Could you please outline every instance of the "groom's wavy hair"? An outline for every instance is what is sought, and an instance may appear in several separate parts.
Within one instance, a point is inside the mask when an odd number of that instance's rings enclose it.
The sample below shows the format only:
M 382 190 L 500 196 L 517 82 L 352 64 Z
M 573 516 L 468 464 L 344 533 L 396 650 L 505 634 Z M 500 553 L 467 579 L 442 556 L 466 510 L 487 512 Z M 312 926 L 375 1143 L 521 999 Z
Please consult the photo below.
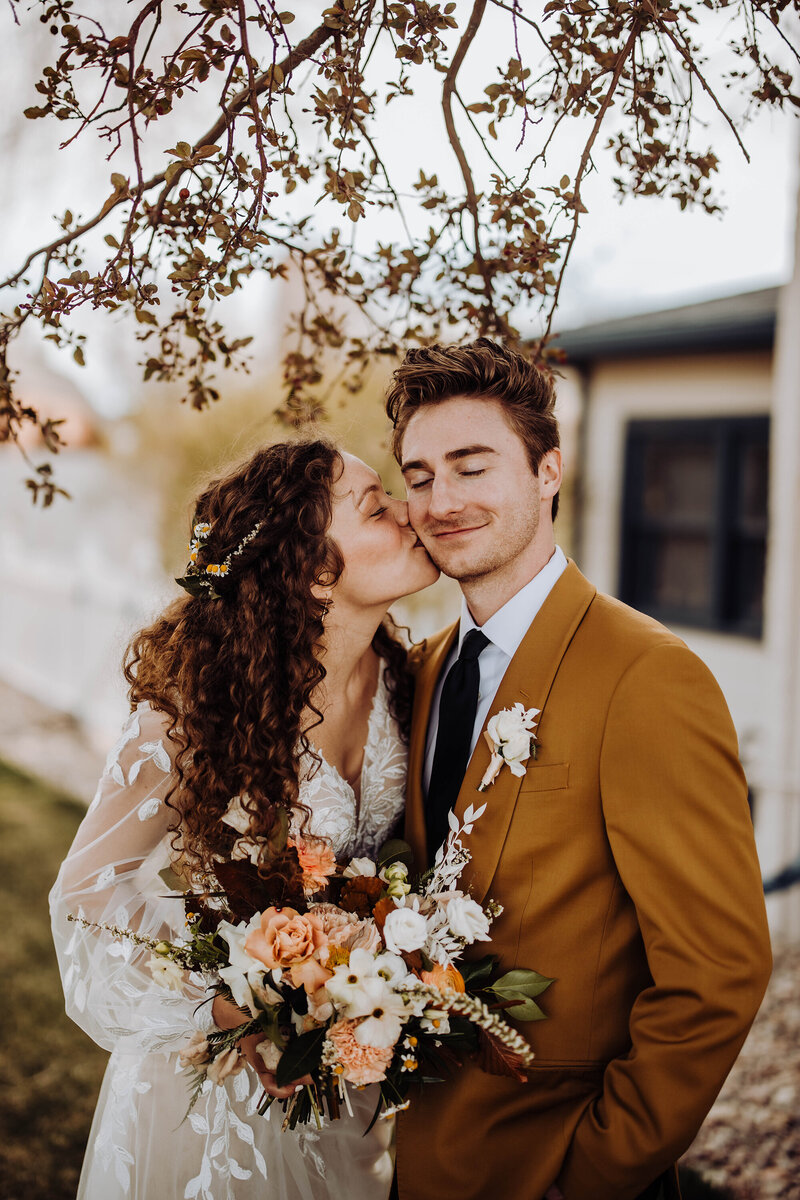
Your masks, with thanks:
M 132 707 L 144 700 L 169 718 L 169 739 L 177 746 L 176 781 L 166 800 L 176 813 L 174 842 L 192 871 L 213 872 L 214 857 L 229 859 L 237 833 L 220 821 L 233 797 L 246 795 L 253 837 L 269 837 L 280 816 L 278 809 L 301 811 L 303 829 L 309 814 L 299 800 L 299 756 L 304 750 L 321 762 L 308 743 L 308 712 L 322 719 L 313 698 L 326 673 L 320 658 L 326 602 L 313 596 L 312 585 L 334 586 L 344 567 L 343 555 L 328 533 L 333 513 L 333 488 L 343 469 L 342 455 L 333 443 L 321 438 L 269 445 L 205 489 L 196 501 L 193 521 L 207 522 L 211 528 L 201 552 L 218 563 L 260 522 L 257 533 L 234 560 L 235 569 L 219 597 L 180 595 L 152 625 L 138 632 L 128 648 L 124 667 Z M 410 727 L 412 684 L 405 651 L 389 618 L 376 632 L 372 646 L 385 662 L 390 709 L 406 738 Z M 284 879 L 286 899 L 296 895 L 300 871 L 296 853 L 292 849 L 259 873 Z
M 502 406 L 510 425 L 524 443 L 532 472 L 536 476 L 543 455 L 560 445 L 558 424 L 554 413 L 555 391 L 552 379 L 523 356 L 488 338 L 481 338 L 464 345 L 433 345 L 409 350 L 393 375 L 386 399 L 386 411 L 393 425 L 392 450 L 399 463 L 401 458 L 402 442 L 410 419 L 422 407 L 435 404 L 456 396 L 466 396 L 497 400 Z M 552 518 L 557 516 L 559 496 L 555 494 L 552 504 Z

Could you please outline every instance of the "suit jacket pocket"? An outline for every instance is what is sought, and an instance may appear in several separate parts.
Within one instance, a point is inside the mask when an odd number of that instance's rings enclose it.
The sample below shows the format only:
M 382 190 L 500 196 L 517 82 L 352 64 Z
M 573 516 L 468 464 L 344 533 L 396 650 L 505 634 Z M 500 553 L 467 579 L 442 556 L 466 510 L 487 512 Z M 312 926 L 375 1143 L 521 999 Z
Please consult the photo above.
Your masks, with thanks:
M 568 788 L 569 772 L 569 763 L 537 765 L 535 761 L 527 770 L 526 774 L 520 785 L 520 792 L 547 791 L 564 789 Z

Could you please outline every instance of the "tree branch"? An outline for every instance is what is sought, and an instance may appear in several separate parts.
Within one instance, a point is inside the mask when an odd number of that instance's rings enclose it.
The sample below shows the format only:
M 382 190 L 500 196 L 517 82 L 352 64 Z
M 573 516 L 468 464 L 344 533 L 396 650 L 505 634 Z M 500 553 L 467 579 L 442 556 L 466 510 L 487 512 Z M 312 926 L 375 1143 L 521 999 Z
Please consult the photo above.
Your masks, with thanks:
M 134 189 L 126 189 L 107 199 L 102 208 L 91 218 L 52 242 L 31 252 L 17 272 L 0 283 L 0 289 L 17 284 L 36 259 L 43 255 L 49 260 L 56 251 L 74 241 L 101 223 L 112 210 L 130 198 L 137 200 L 158 186 L 166 183 L 166 170 L 146 180 Z M 272 86 L 272 70 L 257 75 L 253 84 L 242 89 L 232 100 L 218 120 L 196 141 L 193 148 L 195 152 L 204 146 L 216 144 L 217 139 L 230 123 L 230 119 L 251 102 L 253 93 L 260 94 Z M 331 39 L 336 31 L 323 24 L 301 41 L 279 65 L 285 80 L 299 66 Z M 166 196 L 187 168 L 185 167 L 176 173 L 159 198 L 157 208 L 162 207 Z
M 474 39 L 484 16 L 487 0 L 476 0 L 467 25 L 445 77 L 442 92 L 442 106 L 447 135 L 459 165 L 466 191 L 466 206 L 472 218 L 474 241 L 475 264 L 482 279 L 489 312 L 492 316 L 496 325 L 500 323 L 500 316 L 495 312 L 492 273 L 483 256 L 481 245 L 479 208 L 472 173 L 462 144 L 458 136 L 452 110 L 452 103 L 457 76 L 468 50 Z M 487 328 L 489 323 L 481 321 Z
M 549 337 L 567 265 L 575 242 L 579 226 L 581 202 L 580 197 L 580 190 L 583 177 L 590 162 L 592 149 L 608 110 L 611 105 L 628 59 L 633 54 L 641 29 L 639 17 L 635 17 L 630 33 L 617 58 L 609 88 L 597 114 L 589 137 L 582 153 L 575 179 L 573 194 L 574 217 L 566 252 L 563 257 L 544 333 L 537 343 L 537 355 Z

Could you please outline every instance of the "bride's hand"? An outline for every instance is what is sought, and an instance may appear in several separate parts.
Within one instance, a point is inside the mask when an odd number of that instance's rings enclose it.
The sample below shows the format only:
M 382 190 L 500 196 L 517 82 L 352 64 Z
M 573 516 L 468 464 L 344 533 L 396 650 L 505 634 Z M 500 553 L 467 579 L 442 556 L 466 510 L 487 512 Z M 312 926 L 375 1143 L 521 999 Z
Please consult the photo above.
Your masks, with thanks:
M 256 1048 L 263 1040 L 263 1036 L 259 1031 L 242 1039 L 238 1044 L 239 1052 L 258 1076 L 261 1083 L 268 1095 L 281 1099 L 290 1097 L 299 1087 L 313 1082 L 310 1075 L 306 1075 L 284 1087 L 278 1087 L 275 1081 L 275 1074 L 267 1069 Z M 217 994 L 212 1005 L 212 1018 L 219 1029 L 233 1029 L 250 1019 L 250 1014 L 241 1009 L 232 1002 Z

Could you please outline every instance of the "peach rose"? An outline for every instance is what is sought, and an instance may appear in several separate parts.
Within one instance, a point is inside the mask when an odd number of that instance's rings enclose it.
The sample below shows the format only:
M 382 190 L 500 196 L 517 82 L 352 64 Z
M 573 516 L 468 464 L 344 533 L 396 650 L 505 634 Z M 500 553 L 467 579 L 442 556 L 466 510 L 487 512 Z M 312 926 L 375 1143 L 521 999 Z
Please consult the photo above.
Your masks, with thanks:
M 305 839 L 299 836 L 288 840 L 287 846 L 295 848 L 304 878 L 303 884 L 306 895 L 312 895 L 327 886 L 328 878 L 336 871 L 336 860 L 331 847 L 320 839 Z
M 465 982 L 460 972 L 452 964 L 445 966 L 435 963 L 430 971 L 421 970 L 420 975 L 423 982 L 440 990 L 450 989 L 459 992 L 465 992 Z
M 394 1047 L 376 1047 L 368 1045 L 362 1045 L 355 1039 L 355 1031 L 358 1026 L 358 1021 L 344 1019 L 338 1021 L 329 1028 L 328 1035 L 335 1049 L 337 1061 L 342 1065 L 344 1078 L 356 1085 L 360 1086 L 382 1080 L 392 1060 Z
M 311 914 L 301 915 L 295 909 L 288 907 L 280 908 L 270 907 L 261 914 L 260 926 L 249 933 L 244 947 L 247 954 L 261 962 L 269 969 L 289 969 L 299 965 L 309 959 L 323 946 L 327 945 L 327 938 L 318 919 Z
M 320 964 L 315 958 L 310 958 L 290 968 L 289 973 L 294 987 L 304 987 L 306 992 L 310 996 L 324 986 L 328 979 L 332 976 L 333 972 Z

